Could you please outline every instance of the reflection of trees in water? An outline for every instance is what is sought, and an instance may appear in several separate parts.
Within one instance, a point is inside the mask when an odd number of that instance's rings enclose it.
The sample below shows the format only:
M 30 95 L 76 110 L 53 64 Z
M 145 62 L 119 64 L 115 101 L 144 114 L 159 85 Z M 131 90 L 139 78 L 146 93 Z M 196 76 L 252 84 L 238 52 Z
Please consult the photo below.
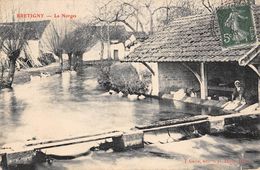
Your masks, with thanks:
M 73 100 L 80 101 L 85 101 L 84 97 L 83 97 L 85 93 L 84 80 L 86 79 L 85 76 L 86 73 L 82 71 L 78 72 L 77 71 L 77 75 L 71 79 L 75 81 L 71 81 L 70 85 L 70 89 L 69 91 L 71 96 Z
M 22 101 L 16 98 L 15 91 L 13 90 L 10 90 L 6 91 L 1 91 L 0 94 L 0 130 L 1 128 L 0 136 L 0 143 L 3 142 L 1 139 L 3 139 L 7 131 L 10 130 L 11 127 L 9 126 L 13 126 L 18 127 L 21 115 L 25 109 L 26 108 L 26 104 Z
M 84 96 L 85 86 L 84 88 L 85 73 L 83 72 L 79 72 L 75 73 L 71 72 L 64 72 L 59 78 L 57 84 L 58 82 L 58 89 L 60 93 L 62 100 L 65 96 L 66 99 L 64 100 L 69 100 L 84 101 L 83 94 Z M 66 98 L 67 97 L 69 98 Z
M 87 80 L 91 80 L 95 81 L 95 71 L 97 71 L 90 68 L 84 68 L 83 70 L 75 72 L 66 71 L 59 75 L 55 75 L 55 77 L 51 77 L 48 81 L 40 85 L 42 90 L 43 88 L 46 92 L 46 93 L 51 95 L 51 99 L 53 102 L 66 101 L 82 101 L 80 102 L 86 101 L 85 95 L 96 89 L 89 89 L 84 82 Z

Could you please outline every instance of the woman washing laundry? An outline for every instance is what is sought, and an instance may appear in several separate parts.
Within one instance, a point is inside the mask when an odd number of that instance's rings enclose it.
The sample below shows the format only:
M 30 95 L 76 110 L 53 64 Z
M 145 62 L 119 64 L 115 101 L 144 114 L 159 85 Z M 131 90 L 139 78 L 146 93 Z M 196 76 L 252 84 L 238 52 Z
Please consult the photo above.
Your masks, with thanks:
M 244 96 L 244 91 L 245 91 L 243 86 L 242 86 L 240 81 L 236 80 L 234 83 L 235 87 L 231 97 L 231 102 L 229 102 L 223 105 L 224 110 L 231 111 L 231 110 L 234 111 L 238 112 L 239 111 L 246 105 L 246 102 Z
M 244 87 L 242 87 L 240 81 L 237 80 L 234 82 L 235 88 L 232 94 L 232 101 L 237 100 L 241 102 L 245 102 L 244 95 Z

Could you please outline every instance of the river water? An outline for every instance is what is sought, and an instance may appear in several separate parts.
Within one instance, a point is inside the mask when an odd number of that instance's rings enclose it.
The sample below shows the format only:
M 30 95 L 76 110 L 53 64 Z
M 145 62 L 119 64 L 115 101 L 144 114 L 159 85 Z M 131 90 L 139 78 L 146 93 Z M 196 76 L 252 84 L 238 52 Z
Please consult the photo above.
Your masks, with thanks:
M 95 68 L 85 68 L 83 73 L 79 74 L 66 72 L 61 75 L 55 75 L 51 77 L 41 78 L 33 78 L 31 82 L 21 85 L 14 86 L 13 90 L 4 90 L 0 92 L 0 145 L 13 142 L 21 142 L 30 139 L 42 139 L 61 138 L 86 134 L 93 134 L 117 130 L 122 130 L 129 129 L 137 125 L 142 125 L 152 123 L 157 121 L 203 114 L 210 114 L 212 115 L 221 114 L 219 110 L 212 108 L 205 108 L 190 104 L 189 105 L 178 102 L 174 102 L 167 100 L 161 100 L 148 98 L 140 101 L 131 101 L 126 98 L 121 98 L 115 95 L 111 96 L 104 95 L 105 91 L 98 86 L 96 78 L 97 76 Z M 51 165 L 45 164 L 37 166 L 37 169 L 99 169 L 102 167 L 106 169 L 182 169 L 178 166 L 188 169 L 201 168 L 205 166 L 201 164 L 187 161 L 187 159 L 191 158 L 195 159 L 192 153 L 198 152 L 196 160 L 206 159 L 208 154 L 213 161 L 222 160 L 236 160 L 242 158 L 246 160 L 244 167 L 257 168 L 259 164 L 259 151 L 256 146 L 259 144 L 257 140 L 241 139 L 228 139 L 223 137 L 203 136 L 202 138 L 181 142 L 177 144 L 153 145 L 140 150 L 121 153 L 92 153 L 92 155 L 69 161 L 56 161 Z M 220 166 L 231 168 L 241 168 L 241 164 L 233 164 L 231 167 L 231 163 L 215 164 L 211 162 L 204 167 L 212 167 Z M 189 148 L 187 151 L 184 149 L 178 153 L 175 148 L 182 148 L 184 146 Z M 166 153 L 165 157 L 154 153 Z M 205 146 L 199 146 L 204 142 Z M 208 150 L 211 146 L 212 151 Z

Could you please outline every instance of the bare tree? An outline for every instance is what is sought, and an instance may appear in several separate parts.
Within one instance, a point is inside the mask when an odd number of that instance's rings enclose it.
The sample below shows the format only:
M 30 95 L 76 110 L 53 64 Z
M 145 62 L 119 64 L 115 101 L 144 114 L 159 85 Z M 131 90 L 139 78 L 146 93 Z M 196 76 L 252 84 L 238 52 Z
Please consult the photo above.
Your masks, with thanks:
M 62 44 L 62 47 L 69 57 L 69 65 L 71 70 L 79 68 L 82 66 L 82 60 L 83 54 L 87 49 L 91 47 L 95 44 L 97 40 L 96 31 L 96 27 L 92 26 L 92 25 L 88 23 L 86 24 L 78 24 L 76 28 L 72 31 L 65 35 L 65 39 L 64 37 Z M 74 61 L 75 63 L 71 62 Z
M 56 23 L 52 22 L 51 24 L 50 22 L 50 26 L 49 28 L 46 32 L 46 34 L 44 38 L 43 39 L 43 43 L 47 49 L 49 51 L 53 53 L 59 58 L 60 68 L 60 72 L 64 71 L 63 70 L 63 56 L 62 58 L 63 50 L 62 43 L 65 36 L 65 31 L 63 28 L 62 24 L 57 22 Z
M 9 70 L 7 78 L 3 81 L 3 86 L 6 87 L 11 87 L 13 82 L 16 68 L 16 62 L 19 57 L 21 52 L 25 47 L 26 46 L 30 31 L 27 27 L 28 23 L 24 22 L 19 22 L 21 23 L 15 22 L 14 16 L 11 23 L 4 23 L 0 24 L 0 35 L 2 43 L 2 49 L 5 54 L 6 54 L 9 61 Z M 13 16 L 14 14 L 15 10 L 14 12 L 13 10 Z M 3 72 L 2 75 L 0 76 L 3 76 Z
M 94 17 L 98 20 L 98 21 L 108 23 L 106 24 L 111 24 L 117 22 L 117 23 L 121 23 L 128 27 L 130 29 L 135 32 L 136 31 L 133 25 L 128 22 L 128 19 L 134 16 L 136 11 L 136 10 L 133 5 L 132 5 L 129 3 L 121 2 L 116 0 L 112 0 L 110 1 L 99 8 L 99 12 L 97 16 Z
M 74 36 L 71 31 L 68 30 L 66 26 L 65 29 L 65 34 L 63 39 L 61 43 L 61 47 L 68 56 L 68 62 L 70 71 L 71 70 L 73 70 L 73 58 L 74 46 L 76 45 L 74 41 L 73 40 Z
M 204 7 L 208 10 L 207 11 L 211 13 L 214 12 L 215 8 L 215 6 L 217 6 L 221 5 L 221 6 L 225 5 L 240 4 L 255 4 L 255 0 L 220 0 L 218 1 L 214 0 L 216 1 L 212 0 L 201 0 L 201 2 L 203 6 Z
M 132 16 L 134 17 L 136 21 L 135 25 L 136 27 L 135 26 L 135 31 L 139 31 L 139 25 L 142 32 L 144 32 L 144 27 L 143 23 L 140 18 L 140 16 L 142 17 L 145 15 L 142 12 L 141 4 L 137 1 L 134 1 L 134 0 L 130 2 L 123 2 L 122 7 L 127 7 L 132 8 L 133 12 Z
M 210 1 L 211 0 L 202 0 L 202 2 L 201 0 L 202 4 L 210 13 L 214 11 L 214 8 Z
M 148 11 L 149 15 L 149 19 L 150 35 L 151 33 L 152 35 L 155 30 L 155 28 L 159 28 L 162 26 L 166 25 L 176 18 L 188 16 L 196 14 L 201 13 L 201 9 L 200 11 L 196 6 L 195 8 L 195 2 L 191 0 L 181 0 L 175 1 L 169 0 L 165 0 L 163 4 L 159 5 L 156 5 L 155 1 L 151 0 L 148 0 L 144 2 L 144 6 Z

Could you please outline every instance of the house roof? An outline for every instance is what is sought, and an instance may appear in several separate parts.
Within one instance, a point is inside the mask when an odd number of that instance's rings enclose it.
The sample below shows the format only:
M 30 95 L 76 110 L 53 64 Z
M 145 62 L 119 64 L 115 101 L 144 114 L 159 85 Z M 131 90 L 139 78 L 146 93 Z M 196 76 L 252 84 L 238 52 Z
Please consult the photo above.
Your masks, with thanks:
M 148 34 L 145 32 L 140 31 L 136 32 L 128 32 L 129 36 L 129 39 L 131 35 L 134 35 L 137 40 L 142 42 L 148 38 Z
M 111 41 L 116 40 L 120 41 L 118 42 L 123 42 L 128 39 L 128 33 L 125 28 L 124 26 L 120 25 L 110 25 L 109 28 L 109 37 Z M 85 29 L 87 29 L 91 28 L 92 30 L 94 29 L 95 34 L 99 37 L 106 41 L 108 39 L 108 35 L 107 32 L 108 28 L 105 24 L 105 26 L 86 26 Z
M 136 48 L 133 52 L 126 56 L 125 61 L 144 62 L 227 62 L 238 61 L 253 48 L 255 48 L 253 44 L 245 46 L 235 47 L 224 49 L 222 46 L 221 38 L 217 18 L 214 14 L 205 14 L 203 15 L 199 15 L 181 18 L 176 20 L 172 22 L 161 30 L 155 33 L 151 36 L 140 46 Z M 258 40 L 260 40 L 260 6 L 256 6 L 258 7 L 253 7 L 253 14 L 255 19 L 256 33 Z
M 35 40 L 40 39 L 45 29 L 50 22 L 50 20 L 45 20 L 43 21 L 39 21 L 21 22 L 14 22 L 4 23 L 0 23 L 0 36 L 4 35 L 6 32 L 11 31 L 11 33 L 17 30 L 22 30 L 26 31 L 26 39 L 29 40 Z

